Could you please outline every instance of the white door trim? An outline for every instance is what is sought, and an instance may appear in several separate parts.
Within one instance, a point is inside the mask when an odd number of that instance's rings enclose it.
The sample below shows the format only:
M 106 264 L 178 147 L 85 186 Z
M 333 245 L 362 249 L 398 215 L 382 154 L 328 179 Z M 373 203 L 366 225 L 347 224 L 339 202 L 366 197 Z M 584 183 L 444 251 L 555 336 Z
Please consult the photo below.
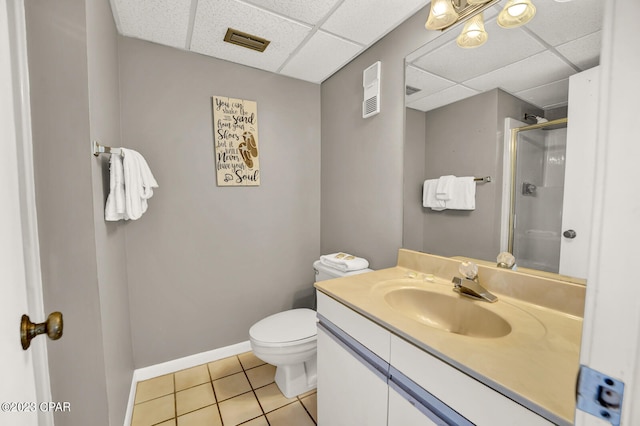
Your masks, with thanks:
M 28 314 L 36 322 L 45 319 L 41 274 L 36 204 L 30 105 L 30 97 L 24 0 L 7 0 L 8 17 L 11 24 L 9 30 L 9 41 L 12 52 L 11 62 L 13 70 L 16 139 L 18 151 L 18 167 L 20 186 L 23 244 L 24 251 Z M 31 347 L 36 385 L 36 396 L 39 402 L 52 402 L 46 342 L 34 342 Z M 39 411 L 38 422 L 40 426 L 54 426 L 53 413 Z
M 635 189 L 638 179 L 637 173 L 640 148 L 638 141 L 637 98 L 640 94 L 640 82 L 636 76 L 640 65 L 640 52 L 635 44 L 640 4 L 637 0 L 612 0 L 604 2 L 605 12 L 601 60 L 600 110 L 597 149 L 597 158 L 590 260 L 580 361 L 584 365 L 625 382 L 621 424 L 629 425 L 640 424 L 640 411 L 635 403 L 640 397 L 640 314 L 639 308 L 640 290 L 634 271 L 638 263 L 640 235 L 640 197 Z M 604 421 L 581 411 L 576 411 L 576 425 L 602 425 Z

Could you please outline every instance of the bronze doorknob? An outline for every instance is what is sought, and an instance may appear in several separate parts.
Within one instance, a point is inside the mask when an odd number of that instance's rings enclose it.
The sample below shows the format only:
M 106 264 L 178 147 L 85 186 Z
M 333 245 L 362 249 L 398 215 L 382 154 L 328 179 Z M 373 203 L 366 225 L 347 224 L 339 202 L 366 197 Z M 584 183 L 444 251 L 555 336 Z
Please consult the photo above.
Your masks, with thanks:
M 31 322 L 28 315 L 23 315 L 21 321 L 20 331 L 22 348 L 25 350 L 29 348 L 31 340 L 38 335 L 46 333 L 51 340 L 57 340 L 63 335 L 63 318 L 61 312 L 53 312 L 48 317 L 46 321 L 38 324 Z

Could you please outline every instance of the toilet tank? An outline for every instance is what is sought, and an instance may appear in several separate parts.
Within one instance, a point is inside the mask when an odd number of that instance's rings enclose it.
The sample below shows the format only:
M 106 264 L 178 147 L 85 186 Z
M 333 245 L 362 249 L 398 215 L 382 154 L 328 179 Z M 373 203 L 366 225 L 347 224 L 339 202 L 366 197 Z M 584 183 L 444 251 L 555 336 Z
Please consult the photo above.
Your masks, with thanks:
M 314 262 L 313 266 L 316 272 L 315 279 L 316 282 L 331 279 L 364 273 L 374 271 L 368 268 L 355 271 L 343 272 L 337 270 L 329 267 L 325 265 L 319 260 Z

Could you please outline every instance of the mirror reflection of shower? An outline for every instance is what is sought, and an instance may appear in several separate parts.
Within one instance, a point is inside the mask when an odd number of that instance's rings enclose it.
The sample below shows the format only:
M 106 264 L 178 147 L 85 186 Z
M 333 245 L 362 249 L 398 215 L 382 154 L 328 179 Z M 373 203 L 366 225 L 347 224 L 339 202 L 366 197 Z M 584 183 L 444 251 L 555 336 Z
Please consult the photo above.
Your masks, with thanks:
M 511 171 L 512 188 L 511 195 L 509 238 L 509 251 L 515 256 L 518 266 L 559 273 L 566 149 L 567 133 L 567 118 L 550 121 L 536 116 L 525 117 L 525 119 L 532 118 L 535 124 L 525 125 L 512 130 L 511 141 L 511 164 L 515 164 Z

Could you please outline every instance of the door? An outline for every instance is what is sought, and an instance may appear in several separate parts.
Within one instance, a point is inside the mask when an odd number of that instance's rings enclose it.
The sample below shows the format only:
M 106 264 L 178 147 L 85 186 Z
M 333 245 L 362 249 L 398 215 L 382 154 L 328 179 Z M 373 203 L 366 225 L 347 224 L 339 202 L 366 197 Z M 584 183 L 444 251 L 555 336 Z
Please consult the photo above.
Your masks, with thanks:
M 0 100 L 0 138 L 3 152 L 0 156 L 0 198 L 3 206 L 0 210 L 0 270 L 2 281 L 2 294 L 0 298 L 0 353 L 2 354 L 0 390 L 0 424 L 37 425 L 37 412 L 31 405 L 24 407 L 22 403 L 36 403 L 36 394 L 35 379 L 31 352 L 22 350 L 19 338 L 19 327 L 21 315 L 27 312 L 27 300 L 25 266 L 23 245 L 17 145 L 15 113 L 12 96 L 4 95 L 13 93 L 12 70 L 9 35 L 9 22 L 7 2 L 3 0 L 0 9 L 0 80 L 2 86 Z
M 562 223 L 560 239 L 560 257 L 559 274 L 583 278 L 587 278 L 593 204 L 593 199 L 596 156 L 596 143 L 598 112 L 599 66 L 570 77 L 567 139 Z
M 27 115 L 28 103 L 23 103 L 19 98 L 29 96 L 23 85 L 27 78 L 19 70 L 25 70 L 25 41 L 23 5 L 20 1 L 0 0 L 0 103 L 0 138 L 2 149 L 0 157 L 0 198 L 2 205 L 0 212 L 0 280 L 2 292 L 0 296 L 0 351 L 2 362 L 0 368 L 0 424 L 23 426 L 37 425 L 44 426 L 53 424 L 51 412 L 39 404 L 51 401 L 50 394 L 45 341 L 34 341 L 29 350 L 23 350 L 20 341 L 20 319 L 23 314 L 30 314 L 32 319 L 40 322 L 45 319 L 37 317 L 42 313 L 41 287 L 39 280 L 33 278 L 39 275 L 37 237 L 33 204 L 33 187 L 26 178 L 26 167 L 21 168 L 19 158 L 26 161 L 22 149 L 27 141 L 20 138 L 22 128 L 29 125 Z M 32 259 L 25 258 L 27 252 Z M 25 245 L 25 235 L 28 241 Z
M 318 371 L 325 372 L 318 377 L 318 421 L 320 426 L 350 426 L 354 425 L 387 426 L 388 385 L 385 378 L 366 365 L 367 361 L 319 326 L 317 340 Z

